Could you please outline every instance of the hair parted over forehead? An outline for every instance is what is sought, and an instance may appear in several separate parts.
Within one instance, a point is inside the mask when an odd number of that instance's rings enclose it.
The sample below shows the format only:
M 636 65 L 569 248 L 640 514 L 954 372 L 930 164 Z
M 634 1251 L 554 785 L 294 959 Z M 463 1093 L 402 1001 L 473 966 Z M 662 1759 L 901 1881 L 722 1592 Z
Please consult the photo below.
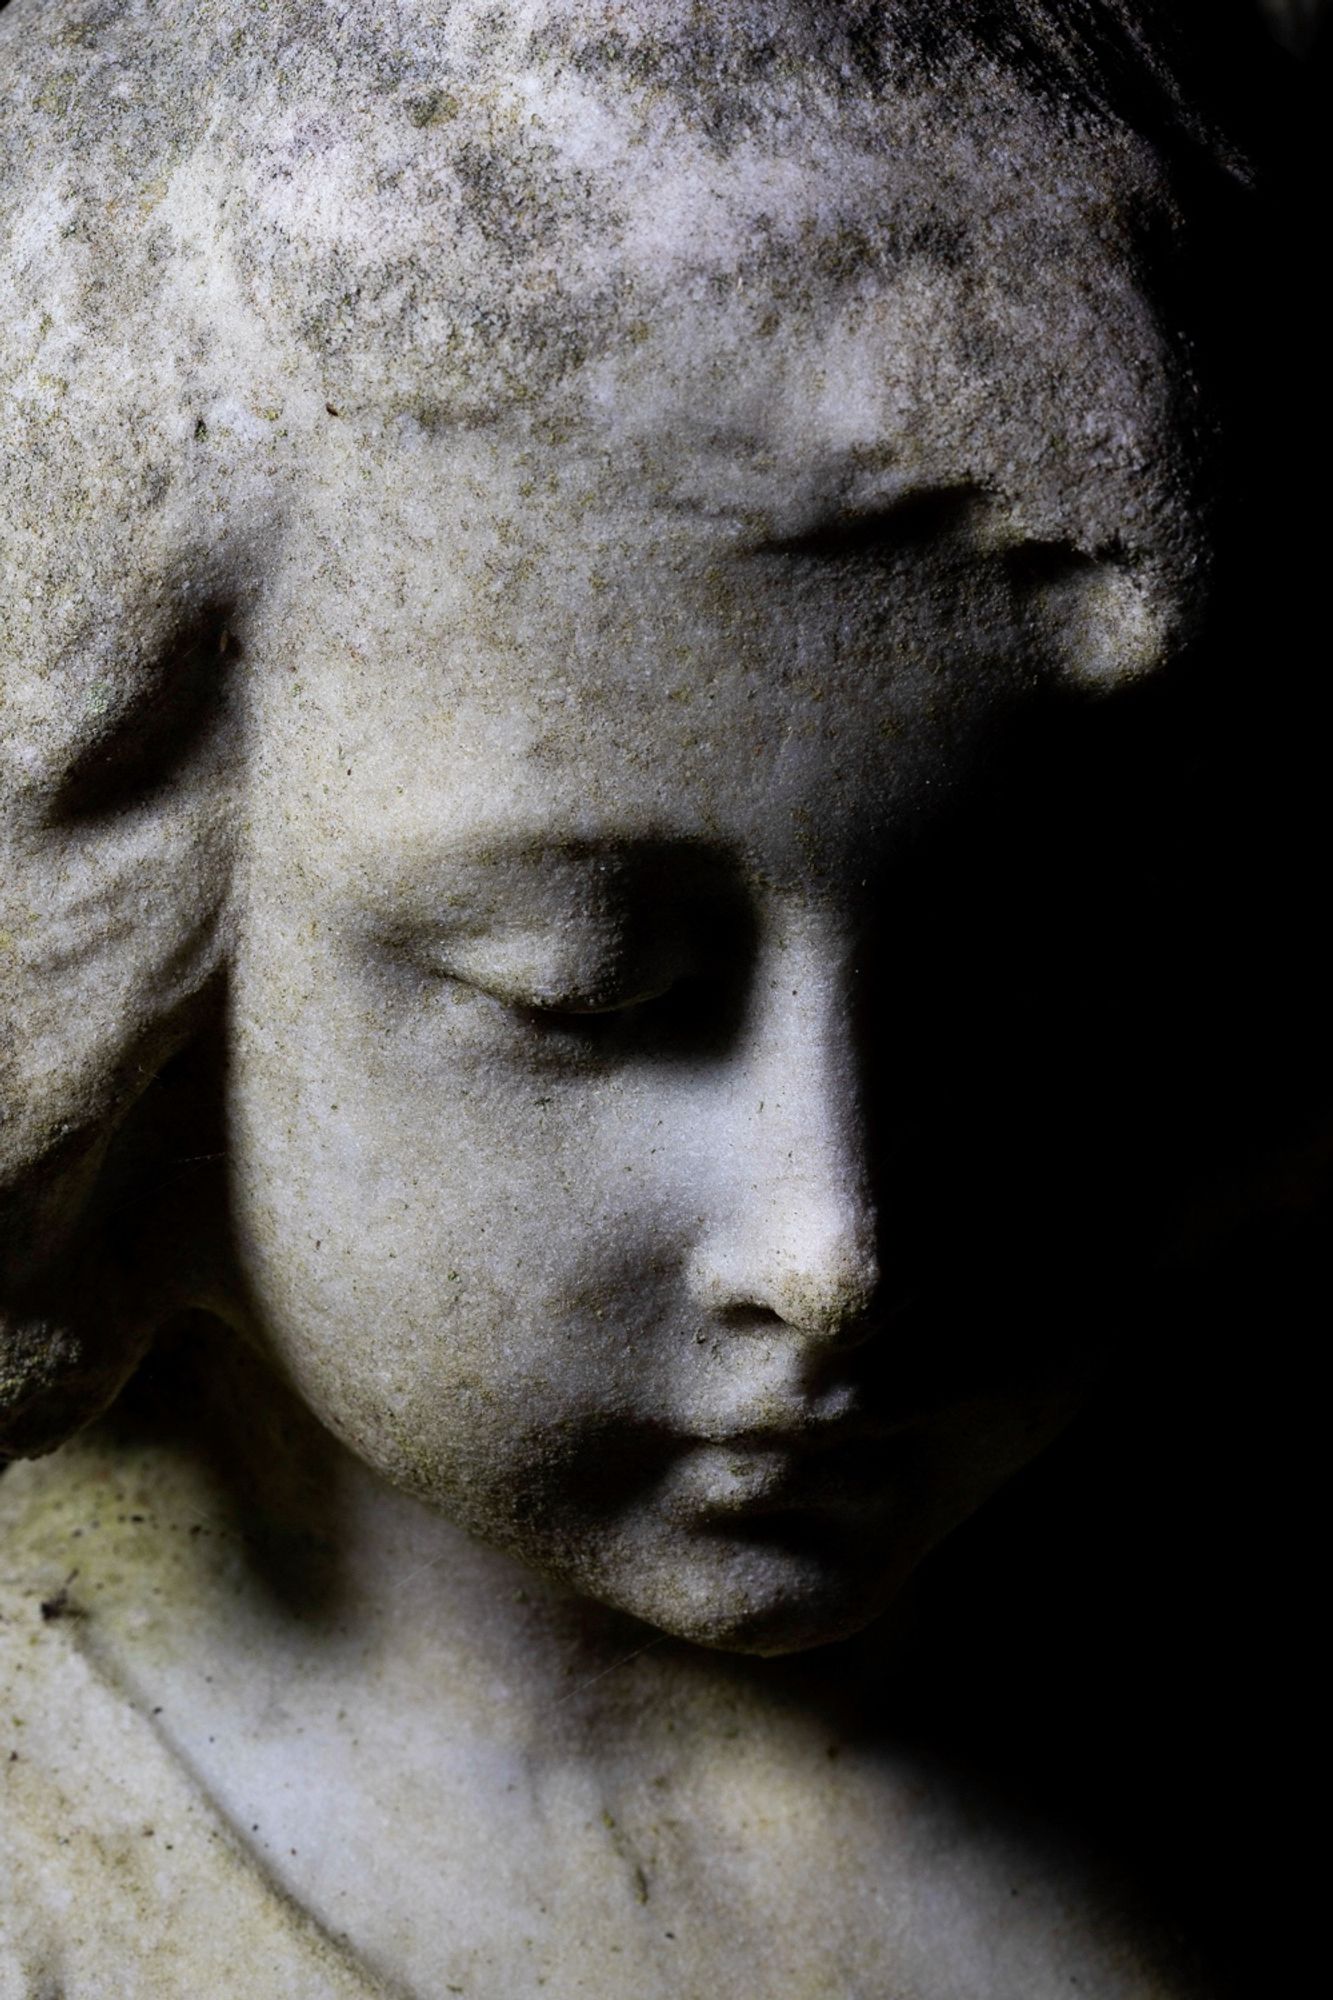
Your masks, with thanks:
M 105 1207 L 106 1161 L 132 1134 L 153 1077 L 192 1034 L 223 974 L 240 757 L 230 698 L 246 617 L 317 448 L 364 472 L 403 440 L 490 430 L 624 453 L 626 481 L 661 476 L 708 431 L 706 396 L 672 340 L 683 314 L 704 325 L 752 269 L 757 305 L 734 337 L 782 351 L 790 329 L 859 311 L 864 274 L 893 281 L 934 340 L 884 352 L 884 400 L 905 413 L 895 447 L 909 474 L 996 494 L 1021 529 L 1165 578 L 1186 603 L 1205 568 L 1198 487 L 1211 429 L 1195 336 L 1162 286 L 1208 208 L 1242 198 L 1248 172 L 1183 70 L 1173 8 L 1136 0 L 740 0 L 722 7 L 690 1 L 272 0 L 14 0 L 0 15 L 0 572 L 0 1451 L 44 1451 L 107 1405 L 153 1334 L 152 1256 Z M 1059 272 L 1046 297 L 1014 298 L 1019 270 Z M 1126 673 L 1160 660 L 1177 640 L 1162 631 Z

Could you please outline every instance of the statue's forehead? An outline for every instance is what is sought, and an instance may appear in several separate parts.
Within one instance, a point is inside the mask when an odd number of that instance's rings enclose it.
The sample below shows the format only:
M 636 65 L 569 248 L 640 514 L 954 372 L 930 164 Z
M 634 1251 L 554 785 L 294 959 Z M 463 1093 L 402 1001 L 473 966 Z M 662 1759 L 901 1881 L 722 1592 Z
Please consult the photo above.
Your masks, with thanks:
M 431 86 L 375 93 L 351 107 L 345 78 L 328 75 L 254 113 L 234 166 L 247 191 L 226 208 L 230 250 L 270 338 L 298 366 L 319 365 L 329 400 L 434 430 L 508 421 L 560 440 L 593 435 L 665 485 L 706 475 L 783 487 L 840 459 L 900 463 L 904 477 L 1003 488 L 1036 531 L 1068 530 L 1071 504 L 1084 516 L 1077 538 L 1091 547 L 1122 538 L 1127 501 L 1144 515 L 1144 468 L 1170 450 L 1168 361 L 1132 249 L 1135 176 L 1121 144 L 1113 197 L 1100 145 L 1073 137 L 1001 71 L 957 87 L 949 104 L 919 91 L 852 88 L 804 53 L 740 87 L 752 115 L 720 141 L 680 89 L 626 57 L 578 63 L 531 34 L 511 66 L 442 58 Z M 1088 482 L 1089 443 L 1099 456 L 1097 490 Z M 1138 194 L 1151 198 L 1151 165 L 1143 161 Z
M 1033 602 L 995 509 L 981 496 L 911 494 L 853 531 L 764 540 L 749 523 L 695 508 L 632 505 L 565 457 L 543 483 L 537 458 L 501 457 L 491 440 L 475 442 L 471 465 L 426 445 L 400 460 L 414 476 L 368 489 L 351 515 L 345 488 L 334 478 L 285 545 L 282 581 L 245 636 L 258 699 L 265 783 L 309 794 L 336 868 L 346 837 L 344 809 L 378 842 L 518 813 L 532 829 L 667 828 L 724 835 L 752 854 L 808 847 L 817 820 L 830 854 L 856 849 L 878 827 L 906 822 L 969 768 L 977 733 L 1032 700 L 1044 679 L 1138 672 L 1154 608 L 1119 572 L 1045 552 L 1042 602 Z
M 1134 244 L 1143 209 L 1166 201 L 1150 147 L 1105 120 L 1067 118 L 1013 69 L 978 52 L 938 72 L 909 60 L 933 10 L 913 0 L 870 10 L 786 4 L 722 11 L 666 0 L 619 5 L 428 5 L 353 10 L 295 0 L 259 16 L 222 3 L 144 48 L 127 33 L 94 36 L 74 124 L 78 153 L 62 171 L 45 266 L 69 270 L 42 381 L 123 343 L 151 387 L 154 430 L 176 390 L 185 434 L 261 436 L 298 386 L 355 422 L 413 422 L 438 435 L 470 425 L 539 426 L 552 441 L 589 432 L 669 484 L 706 460 L 740 459 L 751 476 L 789 482 L 795 465 L 851 454 L 897 460 L 911 479 L 996 488 L 1039 534 L 1071 531 L 1089 548 L 1122 541 L 1131 515 L 1151 539 L 1184 430 L 1175 413 L 1190 392 L 1162 334 Z
M 476 60 L 441 37 L 430 64 L 390 86 L 311 47 L 210 136 L 213 151 L 244 171 L 246 199 L 230 202 L 232 230 L 304 253 L 307 290 L 321 259 L 333 259 L 362 296 L 406 257 L 418 265 L 417 304 L 448 297 L 456 307 L 554 290 L 580 301 L 591 332 L 595 306 L 620 306 L 620 319 L 669 284 L 755 286 L 800 307 L 905 268 L 1013 267 L 1039 229 L 1048 245 L 1090 236 L 1125 253 L 1125 221 L 1154 190 L 1152 154 L 1125 133 L 1066 127 L 1034 93 L 994 64 L 951 76 L 947 89 L 881 81 L 874 89 L 797 43 L 751 75 L 740 65 L 725 134 L 700 113 L 712 79 L 644 60 L 609 35 L 592 52 L 535 33 L 514 40 L 510 59 Z M 724 39 L 733 57 L 748 41 L 740 32 Z
M 506 435 L 554 464 L 599 460 L 602 490 L 745 513 L 785 500 L 854 513 L 905 487 L 992 494 L 1025 534 L 1167 567 L 1188 584 L 1198 545 L 1191 484 L 1196 388 L 1132 248 L 1138 210 L 1163 199 L 1150 151 L 1126 133 L 1063 120 L 996 63 L 955 66 L 943 85 L 872 74 L 820 35 L 851 9 L 797 5 L 761 8 L 404 6 L 351 9 L 298 0 L 261 12 L 226 1 L 157 17 L 151 46 L 125 14 L 72 41 L 17 34 L 40 10 L 15 0 L 0 36 L 17 69 L 19 136 L 41 129 L 45 178 L 14 207 L 18 313 L 0 316 L 18 547 L 15 653 L 91 684 L 132 682 L 180 596 L 249 600 L 270 590 L 283 522 L 303 518 L 329 463 L 349 522 L 355 494 L 397 481 L 405 445 L 435 467 L 480 435 Z M 73 0 L 52 0 L 44 22 L 78 26 Z M 928 9 L 905 0 L 884 18 L 924 21 Z M 534 504 L 517 522 L 524 534 L 552 518 Z

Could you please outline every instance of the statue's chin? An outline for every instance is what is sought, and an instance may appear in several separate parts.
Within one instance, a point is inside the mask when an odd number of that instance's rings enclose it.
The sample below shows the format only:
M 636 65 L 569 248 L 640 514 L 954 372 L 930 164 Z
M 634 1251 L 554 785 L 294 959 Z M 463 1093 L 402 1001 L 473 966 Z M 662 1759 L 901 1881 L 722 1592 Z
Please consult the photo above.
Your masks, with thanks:
M 811 1610 L 777 1615 L 714 1635 L 685 1633 L 678 1635 L 710 1649 L 754 1657 L 783 1657 L 830 1647 L 858 1636 L 890 1607 L 887 1603 L 874 1609 L 845 1612 L 840 1616 Z
M 891 1550 L 870 1571 L 822 1559 L 808 1548 L 744 1545 L 704 1547 L 675 1562 L 642 1562 L 625 1577 L 579 1578 L 579 1586 L 602 1601 L 667 1635 L 712 1650 L 755 1656 L 780 1656 L 832 1645 L 855 1636 L 888 1611 L 920 1557 L 916 1549 L 895 1559 Z
M 890 1608 L 898 1591 L 889 1589 L 872 1600 L 836 1601 L 833 1596 L 761 1605 L 750 1604 L 728 1613 L 720 1607 L 712 1616 L 654 1621 L 671 1636 L 711 1650 L 757 1657 L 785 1656 L 834 1645 L 857 1636 Z

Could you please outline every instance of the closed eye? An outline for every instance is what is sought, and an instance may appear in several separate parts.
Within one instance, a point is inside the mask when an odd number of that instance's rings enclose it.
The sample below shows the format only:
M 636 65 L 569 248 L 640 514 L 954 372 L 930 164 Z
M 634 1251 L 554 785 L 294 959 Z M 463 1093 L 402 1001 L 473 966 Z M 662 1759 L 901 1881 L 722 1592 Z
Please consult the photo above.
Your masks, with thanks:
M 557 1049 L 596 1051 L 629 1059 L 638 1055 L 658 1061 L 698 1061 L 727 1047 L 735 1030 L 740 995 L 731 993 L 727 982 L 690 973 L 658 985 L 613 998 L 589 1000 L 563 998 L 554 1003 L 535 997 L 520 999 L 486 994 L 530 1035 L 534 1046 L 548 1045 L 554 1054 Z
M 612 869 L 580 865 L 571 883 L 501 879 L 513 909 L 477 890 L 475 912 L 457 889 L 431 897 L 444 911 L 374 924 L 366 938 L 378 976 L 388 976 L 400 1001 L 450 1037 L 458 1049 L 489 1047 L 500 1056 L 576 1061 L 595 1052 L 600 1062 L 698 1065 L 733 1046 L 746 1002 L 753 960 L 753 919 L 747 891 L 710 857 L 706 868 L 692 848 L 669 853 L 683 884 L 668 879 L 656 846 L 627 887 Z
M 479 990 L 491 991 L 491 996 L 522 1011 L 546 1018 L 585 1020 L 627 1013 L 649 1006 L 666 997 L 681 982 L 669 980 L 631 993 L 609 997 L 595 997 L 583 998 L 575 996 L 552 998 L 540 995 L 525 999 L 502 995 L 484 987 Z
M 603 998 L 520 996 L 502 993 L 470 981 L 482 992 L 539 1028 L 558 1028 L 595 1033 L 602 1024 L 639 1015 L 667 1000 L 682 982 L 673 980 L 622 996 Z

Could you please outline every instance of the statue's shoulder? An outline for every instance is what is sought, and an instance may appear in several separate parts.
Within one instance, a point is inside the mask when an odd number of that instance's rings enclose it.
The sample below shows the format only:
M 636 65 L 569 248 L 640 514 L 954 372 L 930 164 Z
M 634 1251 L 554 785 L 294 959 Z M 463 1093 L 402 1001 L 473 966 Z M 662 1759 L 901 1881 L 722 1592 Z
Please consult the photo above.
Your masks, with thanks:
M 1071 2000 L 1202 2000 L 1163 1942 L 1095 1868 L 1073 1862 L 1061 1843 L 1012 1821 L 946 1763 L 822 1719 L 819 1703 L 790 1701 L 771 1677 L 686 1649 L 654 1648 L 553 1712 L 549 1740 L 531 1742 L 497 1797 L 495 1772 L 512 1764 L 485 1742 L 456 1769 L 428 1850 L 442 1865 L 428 1894 L 409 1834 L 373 1895 L 400 1899 L 405 1919 L 436 1909 L 439 1980 L 413 1978 L 420 1953 L 394 1968 L 402 1990 L 439 1991 L 464 1960 L 482 1975 L 478 2000 L 519 1989 L 509 1977 L 525 1923 L 540 1938 L 552 1993 L 688 1995 L 726 1983 L 753 1996 L 862 1994 L 866 2000 Z M 0 1991 L 45 1991 L 57 1965 L 68 2000 L 108 1990 L 146 1998 L 232 1991 L 234 1964 L 271 1969 L 245 1981 L 255 1993 L 363 2000 L 380 1989 L 274 1878 L 227 1812 L 233 1797 L 200 1774 L 196 1716 L 173 1728 L 172 1698 L 151 1676 L 162 1617 L 189 1618 L 193 1600 L 150 1528 L 172 1518 L 192 1570 L 205 1567 L 227 1543 L 190 1519 L 170 1462 L 101 1451 L 92 1436 L 0 1478 Z M 350 1769 L 344 1812 L 376 1822 L 376 1774 Z M 358 1937 L 384 1927 L 380 1908 L 359 1926 L 350 1903 L 345 1918 Z
M 868 1836 L 876 1859 L 863 1879 L 893 1886 L 884 1906 L 894 1912 L 884 1931 L 913 1990 L 927 1996 L 977 1993 L 991 2000 L 1065 2000 L 1082 1992 L 1106 2000 L 1207 2000 L 1208 1992 L 1188 1944 L 1151 1915 L 1139 1889 L 1065 1831 L 1017 1811 L 936 1756 L 878 1750 L 873 1754 L 843 1753 L 847 1798 L 859 1801 L 852 1823 Z
M 134 1664 L 107 1644 L 98 1608 L 140 1526 L 135 1488 L 109 1477 L 106 1458 L 77 1449 L 12 1467 L 0 1477 L 0 1993 L 60 1993 L 72 2000 L 113 1992 L 130 2000 L 176 2000 L 179 1995 L 246 1991 L 301 2000 L 369 2000 L 383 1989 L 276 1886 L 199 1783 L 163 1715 L 135 1679 Z M 80 1560 L 94 1524 L 107 1530 L 108 1551 Z M 155 1578 L 126 1572 L 125 1589 L 142 1589 L 149 1617 Z
M 8 1994 L 59 1993 L 73 2000 L 113 1991 L 127 2000 L 171 2000 L 185 1993 L 222 1994 L 238 1989 L 295 2000 L 371 2000 L 384 1990 L 267 1879 L 196 1784 L 157 1725 L 98 1659 L 74 1580 L 53 1590 L 35 1571 L 25 1575 L 19 1550 L 19 1573 L 0 1582 L 0 1990 Z

